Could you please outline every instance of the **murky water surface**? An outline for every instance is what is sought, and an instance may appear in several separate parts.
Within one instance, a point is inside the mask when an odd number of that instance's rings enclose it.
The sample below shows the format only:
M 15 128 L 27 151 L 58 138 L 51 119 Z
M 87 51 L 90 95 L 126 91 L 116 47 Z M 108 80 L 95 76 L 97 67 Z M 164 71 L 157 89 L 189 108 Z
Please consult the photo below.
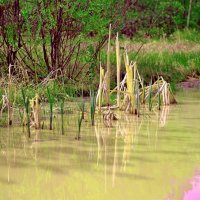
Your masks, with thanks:
M 74 140 L 77 130 L 77 116 L 72 114 L 65 115 L 65 135 L 61 137 L 60 130 L 60 116 L 54 118 L 54 131 L 43 130 L 37 131 L 32 128 L 32 140 L 27 140 L 26 135 L 26 131 L 20 127 L 0 129 L 0 200 L 18 200 L 30 199 L 41 200 L 45 199 L 52 200 L 59 199 L 80 200 L 103 200 L 110 199 L 120 200 L 124 199 L 145 200 L 200 200 L 200 91 L 191 91 L 177 93 L 179 104 L 164 108 L 161 112 L 154 111 L 150 114 L 141 115 L 140 118 L 122 113 L 118 113 L 119 120 L 114 122 L 110 128 L 106 127 L 100 117 L 96 122 L 95 127 L 91 127 L 87 115 L 81 130 L 81 141 Z

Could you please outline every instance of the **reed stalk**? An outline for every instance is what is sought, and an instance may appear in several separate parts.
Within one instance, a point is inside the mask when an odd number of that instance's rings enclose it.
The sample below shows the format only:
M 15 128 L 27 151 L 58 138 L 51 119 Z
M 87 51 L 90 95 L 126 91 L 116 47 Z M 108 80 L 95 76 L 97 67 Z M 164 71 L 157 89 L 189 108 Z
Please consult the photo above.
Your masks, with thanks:
M 41 125 L 40 122 L 40 109 L 39 96 L 37 93 L 36 96 L 30 101 L 32 110 L 33 111 L 34 123 L 35 129 L 40 129 Z
M 61 120 L 61 132 L 63 136 L 64 134 L 64 100 L 62 100 L 60 104 Z
M 148 97 L 148 103 L 149 111 L 153 110 L 152 109 L 152 79 L 151 79 L 149 87 L 149 89 L 148 94 L 149 92 Z
M 104 69 L 102 67 L 100 62 L 100 77 L 99 92 L 98 103 L 99 111 L 101 111 L 102 102 L 102 98 L 103 86 L 104 73 Z
M 119 39 L 118 34 L 117 32 L 116 41 L 116 55 L 117 71 L 117 107 L 121 108 L 120 107 L 120 67 L 121 69 L 120 62 L 121 62 L 120 59 L 120 50 Z
M 95 95 L 93 90 L 90 90 L 90 110 L 91 118 L 92 126 L 94 126 L 95 122 L 95 112 L 96 108 Z
M 83 119 L 82 117 L 82 113 L 80 112 L 79 111 L 78 118 L 78 133 L 76 138 L 75 136 L 75 139 L 80 140 L 81 136 L 80 137 L 81 131 L 81 127 Z
M 137 65 L 135 62 L 134 64 L 133 79 L 133 95 L 137 96 L 136 95 L 136 89 L 138 84 L 138 88 L 139 86 L 139 85 L 137 81 L 138 81 L 137 78 Z M 137 108 L 134 108 L 135 112 L 136 115 L 137 113 Z M 135 105 L 135 103 L 132 104 Z M 137 105 L 137 102 L 136 103 Z
M 133 114 L 134 112 L 134 97 L 133 82 L 133 64 L 131 64 L 130 65 L 128 56 L 127 52 L 125 52 L 124 57 L 125 64 L 127 76 L 127 89 L 129 101 L 130 104 L 129 109 L 130 113 Z
M 26 97 L 24 89 L 22 88 L 21 90 L 23 99 L 23 103 L 26 115 L 27 125 L 28 137 L 30 138 L 31 137 L 30 126 L 30 121 L 29 106 L 30 102 L 28 97 Z
M 158 79 L 158 85 L 157 83 L 158 89 L 158 110 L 161 110 L 161 100 L 160 89 L 159 76 Z
M 50 122 L 49 129 L 52 130 L 52 126 L 53 116 L 53 110 L 54 98 L 50 91 L 50 90 L 47 86 L 47 96 L 49 104 L 50 112 Z
M 11 95 L 11 83 L 12 85 L 11 76 L 11 66 L 13 65 L 9 65 L 9 69 L 8 80 L 8 91 L 7 89 L 8 93 L 7 91 L 8 95 L 7 93 L 8 97 L 8 126 L 11 126 L 12 124 L 12 110 Z
M 138 118 L 140 115 L 140 100 L 139 87 L 139 83 L 137 79 L 136 84 L 136 100 L 137 104 L 136 102 L 137 106 L 136 104 L 137 109 L 137 113 L 134 113 L 137 114 Z
M 142 93 L 142 104 L 145 104 L 145 94 L 146 96 L 145 92 L 144 81 L 144 79 L 142 79 L 142 86 L 143 84 Z
M 20 109 L 20 107 L 18 110 L 20 119 L 21 125 L 23 125 L 23 115 Z
M 83 99 L 83 96 L 82 99 L 80 103 L 78 104 L 80 112 L 81 112 L 82 118 L 84 120 L 85 107 L 85 103 Z

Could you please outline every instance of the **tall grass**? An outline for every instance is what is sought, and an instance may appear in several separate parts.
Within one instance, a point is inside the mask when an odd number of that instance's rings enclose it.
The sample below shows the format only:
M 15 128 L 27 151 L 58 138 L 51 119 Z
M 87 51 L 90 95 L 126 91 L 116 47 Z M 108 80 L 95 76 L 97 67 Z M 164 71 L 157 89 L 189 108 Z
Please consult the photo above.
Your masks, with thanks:
M 187 78 L 187 76 L 194 76 L 196 72 L 196 74 L 200 73 L 200 51 L 198 52 L 169 52 L 163 51 L 165 52 L 156 52 L 140 54 L 137 59 L 138 64 L 140 67 L 140 73 L 144 75 L 145 80 L 146 79 L 152 76 L 158 75 L 162 75 L 165 80 L 170 81 L 178 82 L 183 80 Z
M 171 36 L 171 40 L 176 41 L 192 42 L 196 43 L 200 43 L 200 34 L 198 30 L 190 29 L 186 29 L 184 30 L 179 31 L 181 30 L 179 30 L 173 33 L 172 38 Z
M 136 59 L 137 60 L 137 64 L 139 67 L 140 74 L 142 75 L 145 81 L 149 82 L 151 77 L 157 78 L 157 74 L 163 77 L 166 81 L 174 82 L 176 83 L 184 80 L 189 76 L 195 76 L 195 74 L 200 74 L 200 49 L 195 51 L 190 51 L 188 48 L 188 51 L 182 52 L 177 52 L 179 51 L 174 52 L 169 50 L 164 50 L 160 52 L 158 51 L 139 53 Z M 116 57 L 115 52 L 111 52 L 111 65 L 113 69 L 116 65 Z M 136 52 L 133 51 L 129 52 L 129 59 L 132 60 L 135 58 L 135 53 Z M 102 63 L 105 63 L 106 56 L 106 52 L 102 52 L 101 56 L 102 60 Z M 113 77 L 111 80 L 111 85 L 116 85 L 115 79 Z M 122 71 L 124 71 L 124 67 L 122 65 Z

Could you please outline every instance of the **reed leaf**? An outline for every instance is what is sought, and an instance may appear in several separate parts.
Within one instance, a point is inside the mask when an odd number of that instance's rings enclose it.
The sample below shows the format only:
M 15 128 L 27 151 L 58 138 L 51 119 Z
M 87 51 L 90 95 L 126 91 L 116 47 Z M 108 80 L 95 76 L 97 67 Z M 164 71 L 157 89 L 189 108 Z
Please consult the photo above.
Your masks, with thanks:
M 90 90 L 90 108 L 91 118 L 92 126 L 94 126 L 95 120 L 95 115 L 96 107 L 95 94 L 93 90 Z

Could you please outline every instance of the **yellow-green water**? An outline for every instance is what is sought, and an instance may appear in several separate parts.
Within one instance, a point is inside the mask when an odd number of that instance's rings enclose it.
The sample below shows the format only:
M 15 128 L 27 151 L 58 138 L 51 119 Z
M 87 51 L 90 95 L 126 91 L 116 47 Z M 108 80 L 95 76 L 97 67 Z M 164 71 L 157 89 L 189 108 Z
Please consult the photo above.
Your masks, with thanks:
M 160 113 L 156 110 L 149 114 L 141 115 L 140 118 L 122 113 L 118 113 L 119 120 L 114 122 L 110 128 L 106 127 L 102 120 L 98 119 L 95 126 L 91 128 L 89 120 L 83 123 L 80 141 L 74 140 L 75 135 L 77 131 L 77 117 L 71 114 L 65 117 L 65 135 L 61 137 L 60 130 L 60 121 L 59 117 L 54 119 L 54 130 L 50 132 L 47 130 L 37 130 L 32 129 L 32 140 L 27 140 L 25 131 L 23 132 L 22 128 L 0 128 L 0 200 L 28 200 L 44 200 L 58 200 L 87 200 L 124 200 L 188 200 L 186 197 L 187 192 L 193 190 L 193 186 L 191 183 L 191 178 L 199 174 L 200 166 L 200 98 L 199 91 L 191 92 L 182 92 L 177 95 L 179 104 L 164 108 Z M 192 200 L 200 199 L 197 191 L 196 198 Z M 195 184 L 199 185 L 198 180 Z

